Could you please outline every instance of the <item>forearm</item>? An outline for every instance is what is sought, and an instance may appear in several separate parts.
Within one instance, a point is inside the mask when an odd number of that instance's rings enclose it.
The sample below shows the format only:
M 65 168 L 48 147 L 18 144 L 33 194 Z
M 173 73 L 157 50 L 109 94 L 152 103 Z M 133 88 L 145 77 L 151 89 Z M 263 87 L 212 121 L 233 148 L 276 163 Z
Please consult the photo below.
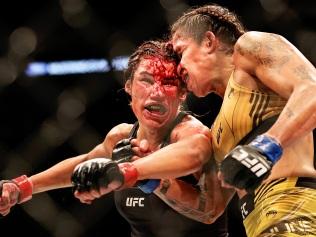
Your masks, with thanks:
M 311 132 L 316 126 L 316 99 L 315 95 L 316 91 L 316 87 L 315 83 L 310 83 L 310 85 L 295 89 L 292 94 L 287 103 L 284 109 L 276 122 L 266 134 L 274 138 L 284 147 L 289 145 L 298 138 L 302 137 L 306 135 Z
M 139 179 L 163 179 L 174 178 L 187 175 L 195 172 L 201 169 L 202 165 L 208 160 L 211 154 L 211 145 L 209 140 L 205 136 L 201 135 L 193 135 L 192 138 L 179 141 L 180 142 L 173 143 L 143 158 L 137 160 L 133 162 L 135 166 L 139 173 Z
M 168 179 L 166 180 L 162 180 L 160 185 L 158 189 L 156 189 L 155 194 L 163 200 L 167 204 L 172 208 L 181 214 L 189 218 L 203 223 L 210 224 L 214 222 L 223 212 L 234 192 L 231 189 L 230 191 L 226 190 L 222 193 L 221 190 L 217 190 L 213 189 L 208 191 L 176 179 Z
M 83 154 L 73 158 L 70 158 L 60 162 L 59 163 L 44 171 L 37 174 L 31 176 L 30 179 L 32 181 L 33 185 L 33 194 L 43 192 L 54 189 L 69 187 L 71 186 L 71 175 L 76 165 L 82 162 L 87 159 L 87 154 Z

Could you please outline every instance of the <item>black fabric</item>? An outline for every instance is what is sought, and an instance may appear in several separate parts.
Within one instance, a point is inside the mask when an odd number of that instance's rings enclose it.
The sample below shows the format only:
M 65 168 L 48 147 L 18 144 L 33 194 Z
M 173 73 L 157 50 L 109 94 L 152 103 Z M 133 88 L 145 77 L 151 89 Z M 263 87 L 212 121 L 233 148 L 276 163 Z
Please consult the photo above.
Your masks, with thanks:
M 114 192 L 115 203 L 119 212 L 129 223 L 131 227 L 133 237 L 212 237 L 210 236 L 219 237 L 227 237 L 226 213 L 216 220 L 216 222 L 212 224 L 204 224 L 190 219 L 176 212 L 161 200 L 160 198 L 153 194 L 146 194 L 137 188 L 131 188 Z
M 278 119 L 279 115 L 275 115 L 265 120 L 256 127 L 251 130 L 246 136 L 242 138 L 238 144 L 239 145 L 244 145 L 249 143 L 257 137 L 257 136 L 262 134 L 266 132 L 275 122 Z
M 253 129 L 244 137 L 240 141 L 237 145 L 243 145 L 248 144 L 255 138 L 259 135 L 262 134 L 268 130 L 275 122 L 279 116 L 280 115 L 276 115 L 274 116 L 269 118 L 263 121 L 263 122 Z M 251 212 L 254 208 L 254 203 L 253 198 L 254 200 L 254 193 L 252 192 L 247 193 L 242 199 L 239 200 L 239 204 L 240 210 L 242 214 L 243 219 L 245 219 Z
M 299 177 L 296 184 L 296 187 L 305 187 L 309 188 L 316 189 L 316 178 L 310 177 Z
M 204 224 L 190 219 L 175 211 L 154 194 L 146 194 L 136 187 L 117 191 L 114 194 L 115 203 L 119 213 L 127 220 L 131 227 L 132 233 L 132 237 L 208 237 L 212 236 L 217 237 L 227 237 L 227 217 L 225 212 L 214 224 Z M 164 139 L 161 147 L 168 145 L 170 141 L 170 136 L 172 129 L 188 114 L 181 111 L 171 126 L 167 135 Z M 184 177 L 178 178 L 191 184 L 196 185 L 197 181 L 192 174 Z M 130 133 L 130 138 L 136 138 L 138 123 L 135 123 Z

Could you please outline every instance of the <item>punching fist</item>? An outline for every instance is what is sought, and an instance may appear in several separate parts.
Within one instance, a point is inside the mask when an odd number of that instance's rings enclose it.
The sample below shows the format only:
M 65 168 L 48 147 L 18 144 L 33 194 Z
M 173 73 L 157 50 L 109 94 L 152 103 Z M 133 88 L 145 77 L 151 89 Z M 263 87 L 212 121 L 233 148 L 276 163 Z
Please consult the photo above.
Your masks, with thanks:
M 132 163 L 127 162 L 118 164 L 118 163 L 110 159 L 104 158 L 96 158 L 84 162 L 76 166 L 72 175 L 71 180 L 74 187 L 75 195 L 79 199 L 84 202 L 87 202 L 84 200 L 93 200 L 93 199 L 117 189 L 133 186 L 136 182 L 138 177 L 138 173 L 136 169 Z M 92 192 L 89 194 L 87 193 Z
M 22 176 L 16 178 L 12 180 L 4 180 L 0 181 L 0 214 L 4 216 L 8 214 L 10 212 L 10 208 L 18 203 L 19 204 L 27 201 L 31 199 L 32 197 L 33 185 L 30 179 L 28 179 L 26 175 L 22 175 Z
M 248 191 L 252 191 L 259 186 L 264 179 L 270 174 L 272 167 L 280 158 L 283 152 L 282 148 L 278 142 L 272 138 L 265 135 L 260 135 L 247 145 L 240 145 L 233 149 L 230 153 L 225 156 L 225 158 L 221 164 L 221 169 L 222 175 L 224 182 L 235 187 L 239 189 L 245 189 Z

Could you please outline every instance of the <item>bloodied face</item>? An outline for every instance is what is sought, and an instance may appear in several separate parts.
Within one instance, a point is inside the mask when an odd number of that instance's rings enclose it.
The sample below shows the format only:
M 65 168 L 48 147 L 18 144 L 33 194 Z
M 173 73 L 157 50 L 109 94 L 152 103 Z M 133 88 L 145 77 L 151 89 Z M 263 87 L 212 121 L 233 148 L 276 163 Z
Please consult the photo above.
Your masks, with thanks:
M 175 62 L 168 61 L 159 57 L 147 56 L 140 61 L 139 65 L 134 74 L 133 78 L 126 85 L 126 89 L 131 96 L 131 105 L 134 112 L 140 123 L 146 126 L 156 128 L 164 126 L 172 122 L 178 114 L 181 103 L 185 98 L 185 89 L 180 87 L 181 83 L 180 80 L 176 73 L 176 66 Z

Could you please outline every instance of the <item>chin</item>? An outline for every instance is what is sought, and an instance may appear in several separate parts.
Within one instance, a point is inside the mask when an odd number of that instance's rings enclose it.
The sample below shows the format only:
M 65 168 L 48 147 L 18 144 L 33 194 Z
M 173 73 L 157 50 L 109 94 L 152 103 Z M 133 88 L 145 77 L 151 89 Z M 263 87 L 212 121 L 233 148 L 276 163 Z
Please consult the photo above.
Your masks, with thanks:
M 147 127 L 149 127 L 153 129 L 158 129 L 164 126 L 165 126 L 165 121 L 160 121 L 150 120 L 146 120 L 145 124 L 146 124 Z

